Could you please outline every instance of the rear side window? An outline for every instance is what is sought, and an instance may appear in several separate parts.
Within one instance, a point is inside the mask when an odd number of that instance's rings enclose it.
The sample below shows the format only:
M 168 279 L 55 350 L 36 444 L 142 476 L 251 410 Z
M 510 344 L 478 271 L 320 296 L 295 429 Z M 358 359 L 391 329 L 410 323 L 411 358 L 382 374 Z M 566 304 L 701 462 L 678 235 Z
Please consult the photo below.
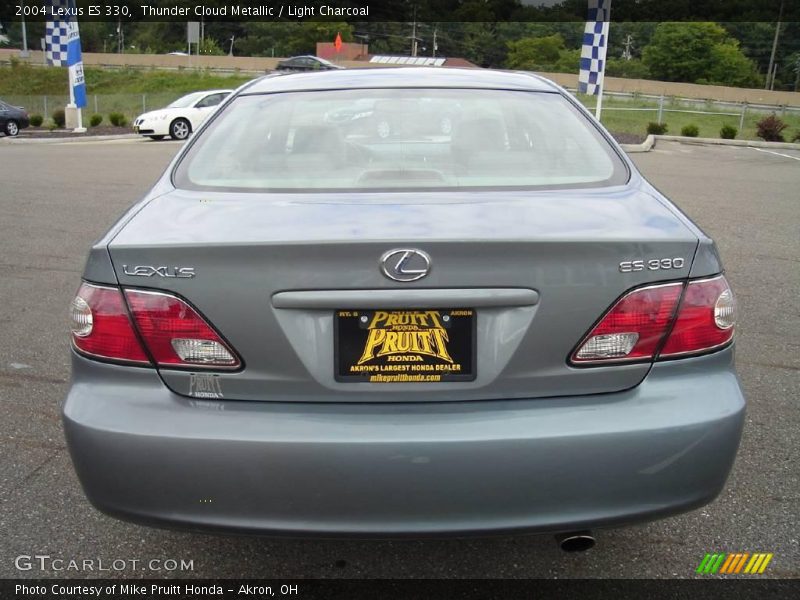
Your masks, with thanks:
M 217 105 L 225 98 L 227 94 L 223 93 L 213 94 L 206 97 L 204 99 L 197 103 L 196 108 L 203 108 L 212 107 Z
M 176 186 L 187 189 L 252 191 L 377 190 L 503 188 L 595 187 L 625 183 L 628 173 L 624 164 L 593 124 L 563 97 L 552 93 L 465 89 L 360 89 L 282 93 L 238 97 L 220 113 L 209 128 L 195 140 L 173 174 Z

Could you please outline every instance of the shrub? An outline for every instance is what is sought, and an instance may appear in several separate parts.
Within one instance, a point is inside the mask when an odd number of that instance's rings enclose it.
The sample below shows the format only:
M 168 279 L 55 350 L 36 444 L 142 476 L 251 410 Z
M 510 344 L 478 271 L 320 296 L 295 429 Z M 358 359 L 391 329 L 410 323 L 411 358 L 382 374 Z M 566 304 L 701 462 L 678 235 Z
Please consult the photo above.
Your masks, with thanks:
M 654 135 L 664 135 L 668 131 L 668 127 L 666 123 L 662 123 L 650 122 L 647 126 L 647 133 Z
M 40 127 L 42 124 L 44 120 L 42 115 L 38 114 L 32 114 L 30 117 L 30 122 L 31 126 L 36 127 Z
M 723 139 L 734 139 L 738 133 L 738 129 L 731 125 L 726 124 L 721 128 L 720 133 L 720 137 Z
M 788 126 L 774 113 L 761 119 L 757 124 L 757 136 L 766 141 L 783 142 L 784 138 L 781 132 Z
M 699 128 L 693 124 L 689 124 L 681 128 L 681 135 L 687 137 L 698 137 L 699 133 Z
M 792 137 L 792 142 L 800 142 L 800 130 L 798 130 L 795 134 L 793 138 Z
M 58 128 L 65 128 L 65 111 L 62 109 L 58 109 L 53 112 L 51 116 L 54 123 Z
M 109 120 L 111 124 L 117 127 L 123 127 L 127 124 L 127 120 L 125 116 L 121 113 L 117 112 L 113 112 L 109 114 Z
M 90 118 L 90 125 L 91 127 L 95 127 L 99 126 L 102 122 L 104 117 L 100 114 L 93 114 Z

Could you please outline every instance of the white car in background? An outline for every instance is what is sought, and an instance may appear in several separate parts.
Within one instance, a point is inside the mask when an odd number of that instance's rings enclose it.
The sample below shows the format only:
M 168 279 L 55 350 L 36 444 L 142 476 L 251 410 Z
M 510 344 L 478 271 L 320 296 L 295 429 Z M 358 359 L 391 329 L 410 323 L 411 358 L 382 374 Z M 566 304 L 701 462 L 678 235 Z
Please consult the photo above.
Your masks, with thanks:
M 134 132 L 155 140 L 160 140 L 168 135 L 174 140 L 185 140 L 216 108 L 233 90 L 211 90 L 188 94 L 171 103 L 165 108 L 145 113 L 136 118 L 133 125 Z

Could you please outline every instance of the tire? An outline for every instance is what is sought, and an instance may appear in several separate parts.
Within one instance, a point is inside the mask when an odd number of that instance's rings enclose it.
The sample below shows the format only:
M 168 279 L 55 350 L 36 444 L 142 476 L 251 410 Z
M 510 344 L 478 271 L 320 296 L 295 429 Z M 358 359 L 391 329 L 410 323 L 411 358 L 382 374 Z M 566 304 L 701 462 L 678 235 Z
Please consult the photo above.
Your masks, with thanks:
M 186 140 L 191 132 L 191 126 L 188 120 L 182 118 L 178 118 L 171 123 L 169 129 L 171 138 L 175 140 Z
M 14 137 L 18 135 L 19 131 L 19 127 L 16 121 L 10 120 L 6 122 L 4 129 L 5 134 L 10 137 Z
M 146 137 L 148 137 L 152 140 L 157 141 L 163 140 L 166 136 L 164 135 L 150 135 Z

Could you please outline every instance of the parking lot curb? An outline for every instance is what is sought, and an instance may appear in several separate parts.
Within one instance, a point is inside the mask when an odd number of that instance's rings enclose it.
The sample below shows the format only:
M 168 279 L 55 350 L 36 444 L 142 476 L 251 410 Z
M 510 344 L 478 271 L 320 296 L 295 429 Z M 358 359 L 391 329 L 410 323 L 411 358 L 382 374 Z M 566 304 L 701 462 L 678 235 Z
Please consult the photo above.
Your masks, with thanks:
M 655 143 L 655 136 L 649 134 L 644 141 L 640 144 L 619 144 L 626 153 L 634 153 L 647 152 L 651 150 Z
M 648 152 L 654 148 L 658 140 L 700 145 L 717 145 L 762 148 L 775 149 L 785 149 L 800 150 L 800 143 L 776 142 L 771 142 L 755 140 L 744 140 L 713 138 L 705 138 L 669 135 L 651 135 L 647 136 L 644 142 L 640 144 L 621 144 L 621 147 L 628 153 Z
M 94 143 L 107 141 L 133 139 L 145 139 L 136 134 L 126 134 L 93 136 L 85 136 L 77 133 L 75 137 L 32 138 L 18 137 L 4 137 L 0 139 L 6 141 L 3 143 L 22 144 L 44 144 L 67 143 Z

